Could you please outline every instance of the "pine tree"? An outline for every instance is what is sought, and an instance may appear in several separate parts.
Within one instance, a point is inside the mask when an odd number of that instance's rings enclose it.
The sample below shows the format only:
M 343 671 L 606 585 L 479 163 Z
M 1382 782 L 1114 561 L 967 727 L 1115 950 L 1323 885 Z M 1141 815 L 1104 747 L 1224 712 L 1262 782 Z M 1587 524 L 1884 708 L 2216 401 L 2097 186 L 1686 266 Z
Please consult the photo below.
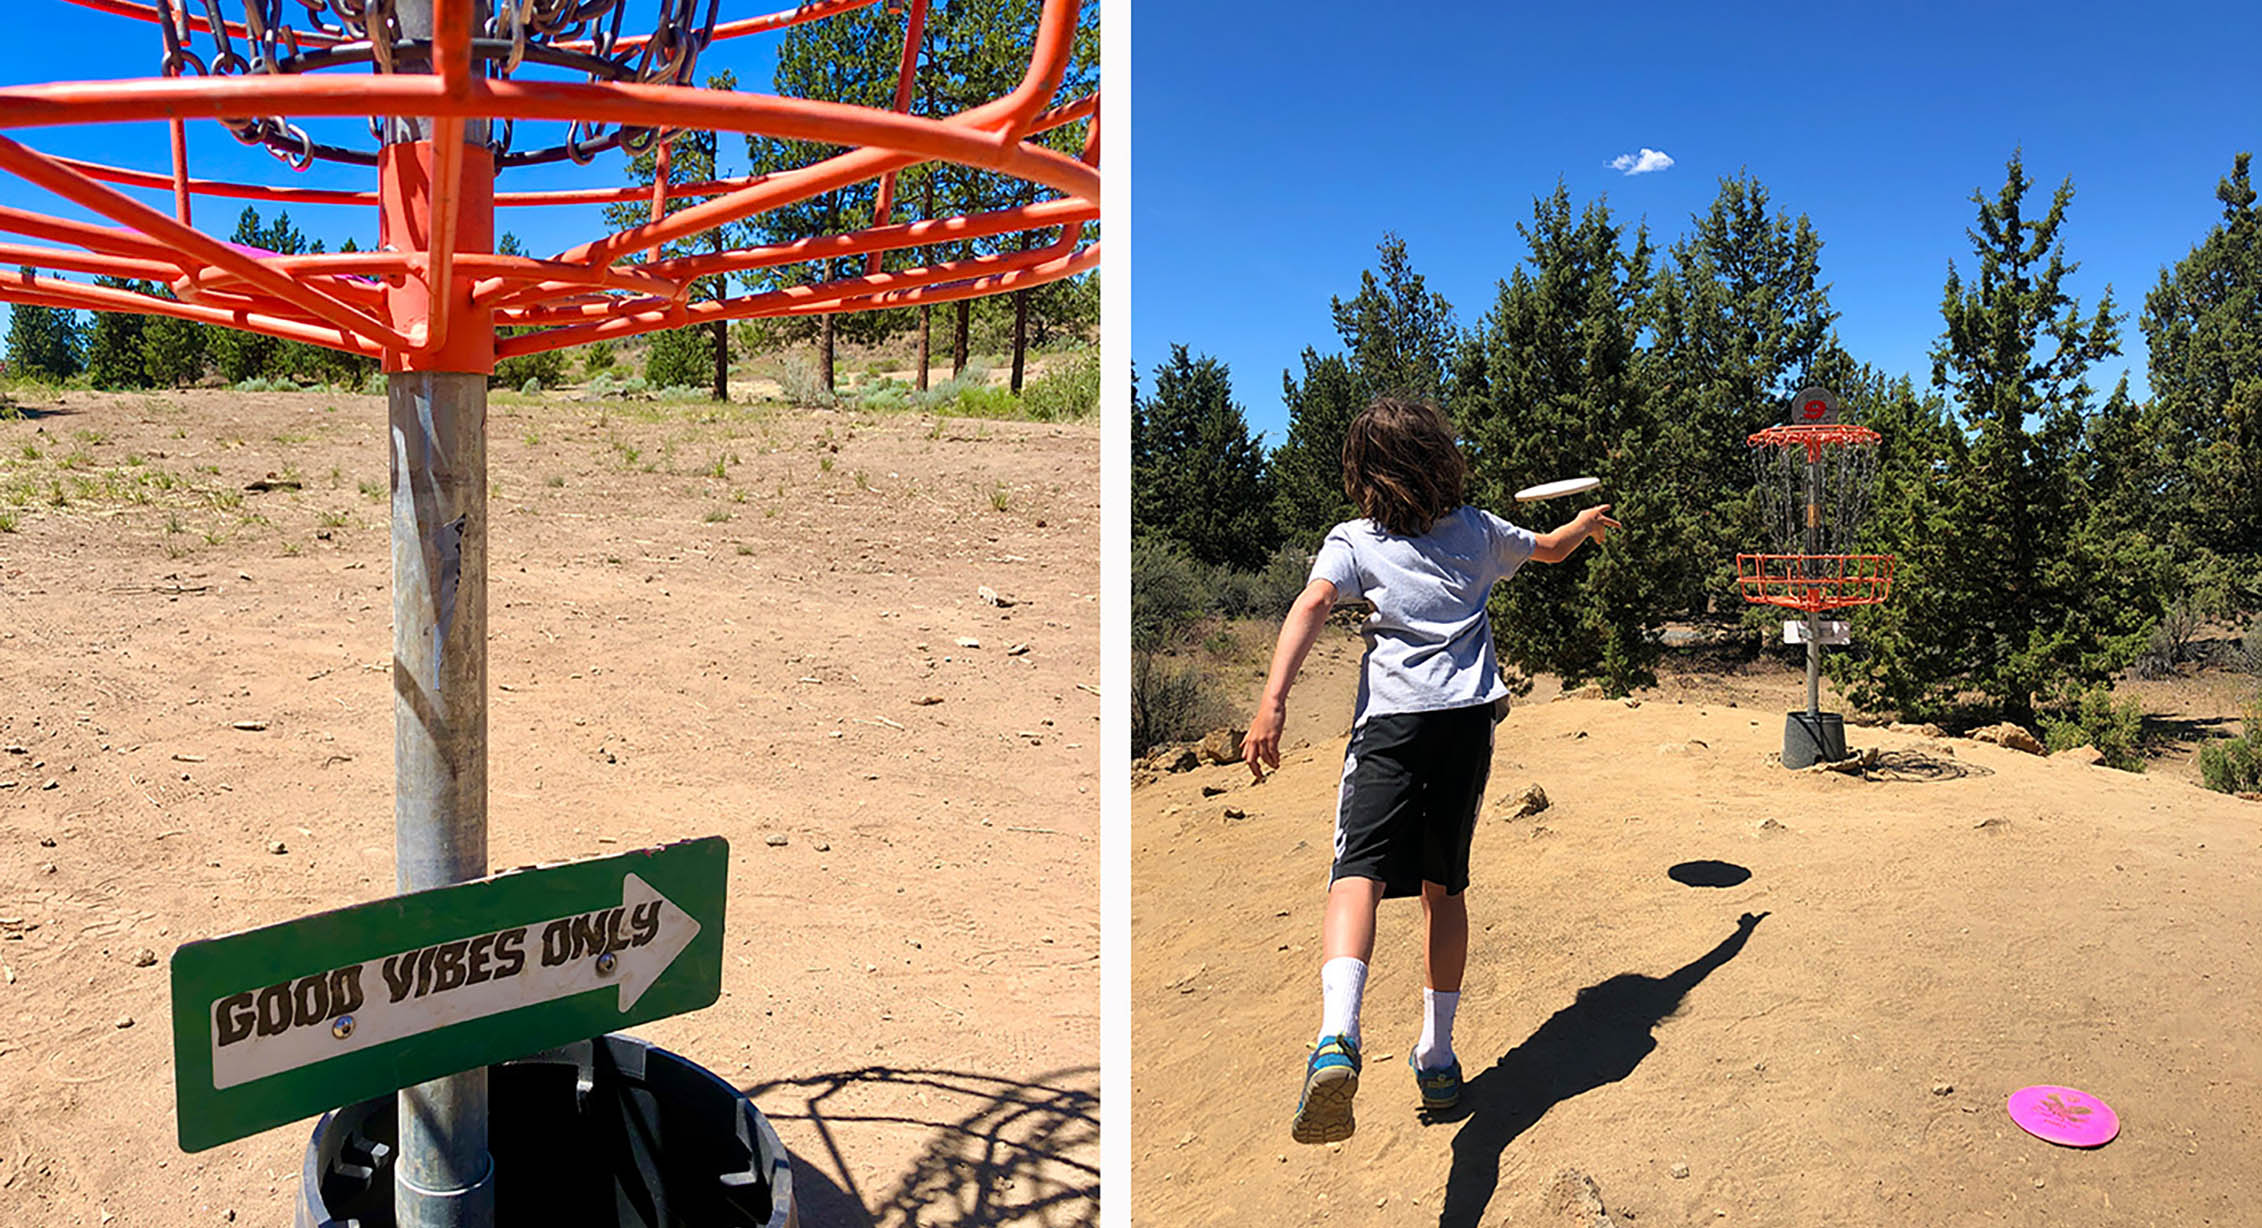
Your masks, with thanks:
M 683 355 L 692 366 L 673 361 L 668 374 L 675 377 L 662 386 L 708 387 L 714 400 L 729 400 L 730 322 L 719 319 L 651 336 L 655 354 L 664 346 L 669 353 Z M 670 144 L 669 184 L 674 185 L 714 181 L 721 177 L 719 136 L 714 131 L 690 130 L 675 134 Z M 747 231 L 746 223 L 734 221 L 664 245 L 660 255 L 670 258 L 731 250 Z M 605 206 L 604 215 L 608 225 L 624 229 L 651 221 L 649 202 L 637 201 Z M 631 180 L 648 187 L 658 175 L 658 144 L 628 156 Z M 727 278 L 715 276 L 696 279 L 691 292 L 692 301 L 716 301 L 725 296 Z M 705 88 L 726 91 L 736 90 L 735 73 L 724 71 L 708 77 Z M 663 209 L 669 216 L 704 200 L 671 196 Z M 674 337 L 671 333 L 692 333 L 696 336 Z M 646 377 L 656 384 L 662 382 L 648 372 Z
M 235 329 L 219 328 L 208 339 L 207 349 L 221 376 L 231 384 L 278 373 L 282 342 L 276 338 Z M 275 228 L 263 226 L 256 207 L 246 205 L 230 238 L 235 244 L 280 252 L 269 244 L 276 237 L 287 239 L 292 232 L 285 215 L 279 218 L 280 234 L 274 233 Z
M 2262 606 L 2262 214 L 2250 176 L 2252 154 L 2241 151 L 2216 191 L 2224 216 L 2182 260 L 2162 274 L 2147 299 L 2140 323 L 2148 342 L 2148 375 L 2172 474 L 2157 494 L 2156 513 L 2189 531 L 2178 550 L 2180 565 L 2205 602 L 2223 612 L 2248 612 Z
M 10 328 L 7 340 L 7 357 L 11 371 L 35 378 L 56 381 L 66 380 L 78 374 L 84 367 L 82 332 L 74 311 L 24 304 L 13 304 Z M 28 276 L 35 272 L 27 267 L 22 270 Z
M 149 316 L 142 332 L 143 371 L 148 380 L 156 386 L 177 388 L 195 382 L 203 376 L 209 337 L 215 330 L 201 323 L 163 315 Z M 153 286 L 155 296 L 173 298 L 169 286 Z
M 93 313 L 87 339 L 87 370 L 90 380 L 98 389 L 113 390 L 148 387 L 151 381 L 146 373 L 146 332 L 150 316 L 106 311 Z M 96 284 L 109 288 L 147 294 L 153 289 L 149 284 L 112 277 L 97 277 Z
M 1171 359 L 1154 367 L 1155 393 L 1133 399 L 1132 450 L 1133 534 L 1176 542 L 1199 562 L 1256 568 L 1278 544 L 1270 516 L 1268 483 L 1261 446 L 1250 437 L 1242 408 L 1232 400 L 1229 370 L 1210 356 L 1191 358 L 1185 345 L 1173 345 Z
M 556 388 L 567 381 L 567 360 L 562 350 L 546 350 L 499 359 L 489 379 L 490 387 L 521 389 L 531 380 L 542 388 Z M 523 258 L 528 254 L 523 244 L 514 233 L 506 231 L 496 240 L 496 254 Z M 497 336 L 506 337 L 523 335 L 537 330 L 522 326 L 501 326 Z
M 1627 527 L 1567 565 L 1531 568 L 1495 592 L 1492 605 L 1496 642 L 1504 662 L 1523 675 L 1552 672 L 1569 685 L 1596 678 L 1616 695 L 1653 682 L 1662 625 L 1677 595 L 1652 577 L 1661 564 L 1689 551 L 1699 512 L 1675 504 L 1670 470 L 1676 450 L 1688 446 L 1684 427 L 1653 412 L 1638 340 L 1654 278 L 1652 250 L 1644 228 L 1630 242 L 1600 200 L 1574 212 L 1566 189 L 1559 184 L 1553 196 L 1535 201 L 1533 221 L 1517 227 L 1529 246 L 1529 269 L 1519 266 L 1502 286 L 1475 343 L 1466 348 L 1454 413 L 1472 446 L 1471 501 L 1515 517 L 1512 492 L 1525 485 L 1559 477 L 1594 475 L 1604 479 L 1601 495 Z M 1547 529 L 1576 509 L 1534 504 L 1521 516 L 1539 518 L 1535 528 Z
M 1353 416 L 1377 396 L 1389 394 L 1446 402 L 1449 368 L 1460 339 L 1451 304 L 1432 291 L 1414 268 L 1403 239 L 1387 233 L 1378 247 L 1381 269 L 1362 271 L 1359 290 L 1351 299 L 1331 298 L 1331 313 L 1344 353 L 1323 356 L 1309 347 L 1302 354 L 1303 380 L 1283 372 L 1283 399 L 1290 413 L 1287 438 L 1270 459 L 1275 478 L 1273 518 L 1290 540 L 1316 543 L 1328 528 L 1353 514 L 1348 498 L 1343 494 L 1340 457 L 1343 437 Z

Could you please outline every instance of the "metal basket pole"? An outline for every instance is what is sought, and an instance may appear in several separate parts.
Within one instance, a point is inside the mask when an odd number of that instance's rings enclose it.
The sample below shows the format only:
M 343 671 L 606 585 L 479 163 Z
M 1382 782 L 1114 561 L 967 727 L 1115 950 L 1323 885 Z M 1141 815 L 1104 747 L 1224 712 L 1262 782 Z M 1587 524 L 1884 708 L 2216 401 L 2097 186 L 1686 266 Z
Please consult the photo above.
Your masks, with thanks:
M 1807 598 L 1807 633 L 1806 656 L 1807 682 L 1807 710 L 1809 717 L 1819 721 L 1819 687 L 1821 667 L 1821 592 L 1818 586 L 1809 591 Z M 1807 446 L 1807 499 L 1805 525 L 1805 548 L 1809 557 L 1821 554 L 1821 511 L 1823 500 L 1823 471 L 1820 445 L 1810 442 Z M 1819 572 L 1819 561 L 1808 565 Z M 1810 578 L 1819 581 L 1822 577 L 1815 573 Z
M 388 375 L 394 611 L 394 684 L 396 727 L 396 883 L 402 893 L 483 877 L 487 872 L 487 470 L 485 449 L 486 371 L 395 370 Z M 493 1165 L 488 1149 L 489 1097 L 487 1070 L 478 1068 L 418 1084 L 398 1091 L 399 1152 L 393 1189 L 395 1222 L 402 1228 L 492 1228 L 495 1210 Z M 403 116 L 385 123 L 393 176 L 414 164 L 415 147 L 447 132 L 451 125 Z M 461 241 L 432 226 L 441 193 L 455 194 L 457 208 L 492 210 L 491 196 L 434 179 L 423 219 L 426 245 Z M 436 45 L 435 0 L 398 0 L 403 37 Z M 424 312 L 428 325 L 441 325 L 450 286 L 434 284 Z M 487 125 L 481 120 L 463 125 L 463 142 L 484 147 Z M 483 2 L 449 6 L 477 25 Z M 461 320 L 455 331 L 492 331 L 483 321 Z M 492 229 L 459 217 L 458 233 Z M 406 249 L 411 239 L 395 230 L 391 241 Z

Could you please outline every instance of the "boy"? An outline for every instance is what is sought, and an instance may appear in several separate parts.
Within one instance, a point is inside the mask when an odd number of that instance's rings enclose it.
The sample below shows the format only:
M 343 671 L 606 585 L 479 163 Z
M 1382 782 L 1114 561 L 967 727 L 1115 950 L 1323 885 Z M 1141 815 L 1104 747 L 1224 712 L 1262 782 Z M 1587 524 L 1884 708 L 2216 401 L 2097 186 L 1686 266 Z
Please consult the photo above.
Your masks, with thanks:
M 1529 560 L 1557 564 L 1613 527 L 1608 504 L 1586 509 L 1561 529 L 1538 535 L 1462 503 L 1466 469 L 1449 424 L 1435 405 L 1385 398 L 1364 409 L 1349 425 L 1342 452 L 1345 492 L 1364 516 L 1331 529 L 1279 636 L 1266 687 L 1243 744 L 1246 762 L 1260 781 L 1266 765 L 1277 768 L 1287 692 L 1334 604 L 1362 597 L 1375 607 L 1363 630 L 1367 643 L 1338 802 L 1333 863 L 1323 926 L 1323 1020 L 1291 1129 L 1296 1142 L 1325 1143 L 1350 1138 L 1360 1064 L 1359 1012 L 1380 899 L 1420 895 L 1426 940 L 1423 1030 L 1409 1058 L 1425 1110 L 1448 1109 L 1460 1100 L 1461 1071 L 1451 1047 L 1451 1029 L 1467 954 L 1466 889 L 1471 837 L 1489 769 L 1494 724 L 1508 694 L 1497 667 L 1486 603 L 1491 588 Z

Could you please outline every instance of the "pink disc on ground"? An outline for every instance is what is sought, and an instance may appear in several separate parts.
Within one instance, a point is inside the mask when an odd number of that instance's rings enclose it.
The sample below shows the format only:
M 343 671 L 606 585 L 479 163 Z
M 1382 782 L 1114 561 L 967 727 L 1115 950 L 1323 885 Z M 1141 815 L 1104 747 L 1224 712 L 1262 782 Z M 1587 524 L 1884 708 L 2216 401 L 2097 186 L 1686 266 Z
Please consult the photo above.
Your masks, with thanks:
M 2052 1143 L 2075 1147 L 2096 1147 L 2111 1141 L 2118 1133 L 2119 1121 L 2114 1111 L 2100 1100 L 2076 1089 L 2050 1085 L 2035 1085 L 2018 1090 L 2009 1097 L 2007 1109 L 2013 1121 L 2027 1132 Z

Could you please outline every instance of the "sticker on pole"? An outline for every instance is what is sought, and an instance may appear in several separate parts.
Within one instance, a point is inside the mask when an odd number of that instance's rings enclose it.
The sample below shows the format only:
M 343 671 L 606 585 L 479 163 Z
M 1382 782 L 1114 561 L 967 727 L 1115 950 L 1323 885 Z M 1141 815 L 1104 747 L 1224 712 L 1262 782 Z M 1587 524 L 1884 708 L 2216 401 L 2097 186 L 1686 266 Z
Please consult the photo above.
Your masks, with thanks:
M 179 1142 L 191 1153 L 404 1086 L 711 1005 L 719 995 L 728 845 L 711 837 L 594 860 L 525 870 L 359 905 L 225 937 L 184 944 L 172 957 L 172 1003 Z
M 2013 1121 L 2027 1132 L 2052 1143 L 2081 1148 L 2102 1146 L 2118 1135 L 2119 1123 L 2116 1113 L 2102 1101 L 2076 1089 L 2050 1085 L 2036 1085 L 2020 1089 L 2010 1096 L 2006 1107 Z
M 1836 620 L 1821 620 L 1819 644 L 1827 646 L 1842 646 L 1850 644 L 1850 628 L 1848 622 Z M 1809 627 L 1805 619 L 1784 620 L 1782 624 L 1783 643 L 1787 645 L 1798 645 L 1807 643 Z

